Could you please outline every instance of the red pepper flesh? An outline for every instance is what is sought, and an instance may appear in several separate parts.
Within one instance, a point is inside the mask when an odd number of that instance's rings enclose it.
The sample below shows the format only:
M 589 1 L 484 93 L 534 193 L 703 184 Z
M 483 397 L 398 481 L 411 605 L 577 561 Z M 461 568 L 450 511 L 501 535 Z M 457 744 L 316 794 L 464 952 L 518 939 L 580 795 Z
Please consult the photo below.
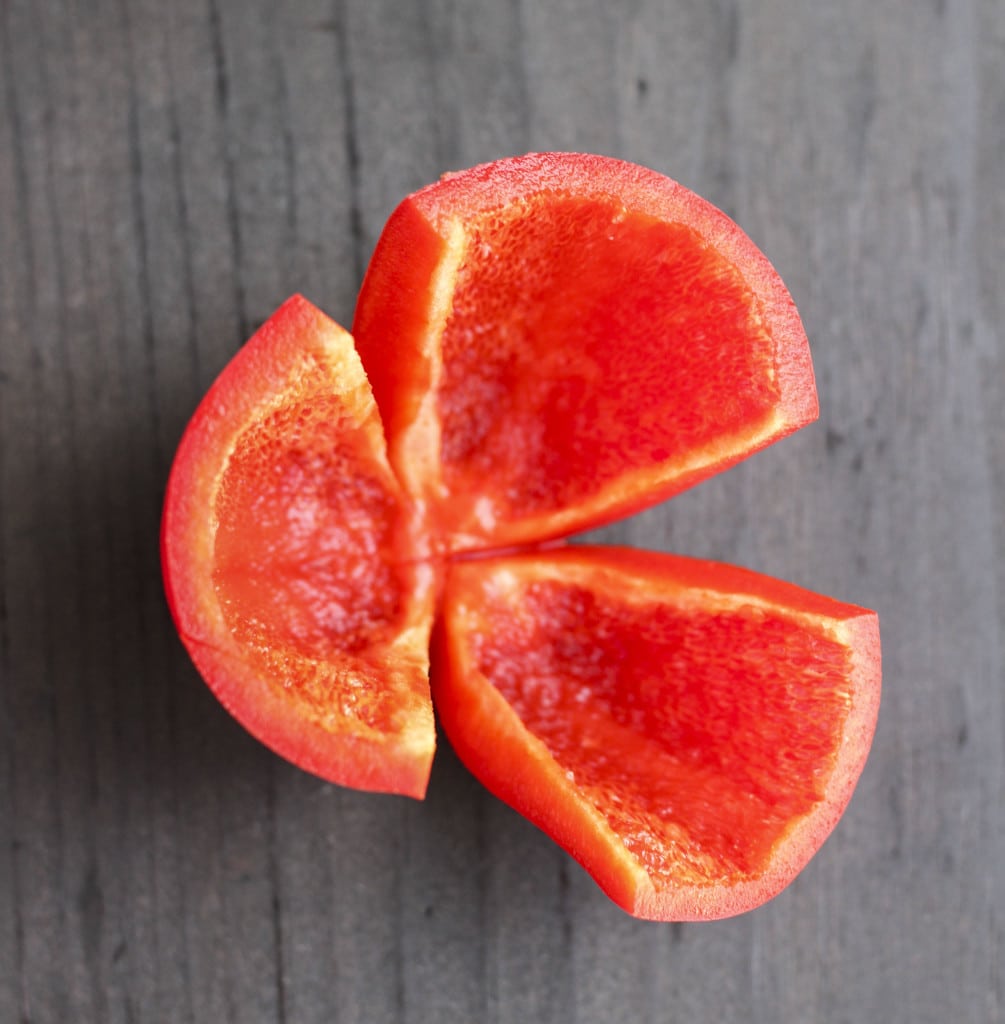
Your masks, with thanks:
M 730 916 L 759 905 L 779 892 L 817 851 L 845 808 L 869 752 L 880 693 L 880 651 L 877 615 L 738 568 L 715 563 L 630 550 L 574 546 L 550 553 L 464 561 L 451 566 L 434 664 L 433 695 L 442 724 L 456 752 L 481 782 L 570 851 L 619 905 L 636 916 L 660 920 L 692 920 Z
M 766 258 L 732 221 L 700 197 L 657 173 L 597 155 L 533 154 L 453 174 L 407 198 L 393 213 L 376 248 L 359 297 L 353 333 L 388 431 L 389 459 L 409 492 L 425 503 L 447 550 L 483 549 L 538 541 L 601 525 L 677 493 L 816 418 L 818 410 L 808 345 L 792 299 Z
M 181 442 L 168 484 L 162 528 L 162 558 L 168 600 L 184 645 L 216 696 L 257 738 L 303 768 L 345 786 L 423 796 L 436 743 L 428 689 L 428 640 L 432 621 L 435 584 L 432 568 L 414 559 L 410 507 L 387 463 L 380 420 L 349 334 L 297 295 L 286 302 L 236 355 L 200 404 Z

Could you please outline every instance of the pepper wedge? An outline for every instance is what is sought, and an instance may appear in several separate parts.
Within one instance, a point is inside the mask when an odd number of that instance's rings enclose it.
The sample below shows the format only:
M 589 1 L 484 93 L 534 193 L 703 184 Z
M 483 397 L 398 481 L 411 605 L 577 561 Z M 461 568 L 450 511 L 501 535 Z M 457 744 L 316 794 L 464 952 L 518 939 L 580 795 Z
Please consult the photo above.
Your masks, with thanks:
M 162 526 L 162 561 L 168 602 L 188 653 L 219 700 L 255 737 L 304 769 L 345 786 L 423 796 L 436 741 L 428 690 L 428 645 L 435 588 L 432 568 L 415 560 L 410 507 L 387 464 L 380 418 L 349 335 L 302 297 L 290 298 L 239 351 L 204 398 L 182 438 L 168 484 Z
M 553 152 L 524 156 L 452 174 L 405 199 L 392 214 L 378 243 L 359 296 L 352 332 L 388 429 L 389 460 L 410 494 L 424 504 L 446 550 L 482 549 L 534 542 L 587 529 L 655 503 L 723 469 L 817 417 L 818 407 L 806 337 L 792 299 L 766 258 L 735 223 L 704 200 L 662 175 L 615 159 Z
M 635 916 L 662 921 L 729 917 L 760 905 L 784 888 L 819 848 L 843 812 L 866 760 L 876 722 L 880 692 L 880 653 L 877 615 L 751 572 L 722 564 L 624 549 L 575 546 L 552 552 L 464 561 L 450 567 L 434 662 L 433 697 L 444 729 L 460 758 L 485 786 L 541 828 L 581 862 L 612 899 Z

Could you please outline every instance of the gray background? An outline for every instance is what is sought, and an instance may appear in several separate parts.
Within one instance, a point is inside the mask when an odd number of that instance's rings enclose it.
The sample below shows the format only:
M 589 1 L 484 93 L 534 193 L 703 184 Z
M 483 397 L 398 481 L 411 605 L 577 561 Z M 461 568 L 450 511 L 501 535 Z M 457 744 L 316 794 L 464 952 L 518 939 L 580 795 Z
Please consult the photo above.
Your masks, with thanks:
M 1005 812 L 1002 627 L 1005 596 L 1005 7 L 1000 0 L 676 0 L 477 0 L 221 0 L 56 2 L 0 1 L 0 1022 L 695 1022 L 985 1022 L 1003 1020 Z M 291 291 L 302 291 L 345 324 L 377 233 L 398 199 L 446 170 L 513 153 L 545 148 L 607 152 L 660 169 L 734 215 L 777 266 L 797 299 L 812 341 L 822 421 L 692 492 L 604 533 L 607 539 L 733 561 L 880 611 L 885 653 L 884 701 L 874 750 L 846 819 L 801 877 L 772 904 L 739 919 L 704 925 L 640 924 L 618 911 L 561 851 L 478 786 L 443 745 L 425 804 L 340 790 L 298 772 L 246 737 L 200 683 L 175 636 L 161 594 L 157 541 L 163 486 L 175 444 L 199 397 L 241 342 Z

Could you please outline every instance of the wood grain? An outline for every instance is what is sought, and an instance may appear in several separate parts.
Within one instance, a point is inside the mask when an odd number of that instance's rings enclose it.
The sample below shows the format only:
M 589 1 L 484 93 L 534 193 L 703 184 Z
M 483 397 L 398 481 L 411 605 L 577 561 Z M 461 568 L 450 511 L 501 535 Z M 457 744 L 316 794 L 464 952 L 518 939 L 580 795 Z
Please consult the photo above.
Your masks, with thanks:
M 689 0 L 499 0 L 222 0 L 51 2 L 0 1 L 0 1022 L 72 1022 L 693 1021 L 1000 1022 L 1005 1014 L 1005 653 L 1005 8 L 996 0 L 849 0 L 839 5 Z M 443 745 L 425 804 L 342 791 L 297 772 L 248 738 L 213 701 L 177 643 L 162 597 L 157 553 L 160 503 L 173 449 L 199 397 L 241 342 L 288 294 L 299 290 L 348 324 L 363 270 L 385 219 L 402 196 L 448 170 L 528 149 L 598 150 L 646 164 L 682 181 L 734 215 L 776 264 L 795 296 L 811 338 L 821 398 L 822 422 L 673 502 L 602 532 L 603 539 L 735 561 L 881 612 L 886 690 L 874 751 L 846 819 L 805 873 L 772 904 L 740 919 L 707 925 L 657 926 L 628 919 L 549 841 L 481 790 Z

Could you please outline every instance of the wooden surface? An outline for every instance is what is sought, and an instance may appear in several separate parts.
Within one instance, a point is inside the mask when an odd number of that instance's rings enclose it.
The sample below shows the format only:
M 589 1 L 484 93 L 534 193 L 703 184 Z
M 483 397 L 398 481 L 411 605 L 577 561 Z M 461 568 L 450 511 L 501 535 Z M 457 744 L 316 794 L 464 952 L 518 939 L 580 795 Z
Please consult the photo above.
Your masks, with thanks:
M 699 1022 L 1001 1022 L 1005 1000 L 1005 728 L 1002 636 L 1005 588 L 1005 9 L 1000 0 L 844 0 L 840 3 L 624 0 L 248 0 L 0 1 L 0 1022 Z M 399 198 L 448 169 L 531 149 L 596 150 L 647 164 L 698 190 L 737 219 L 777 265 L 801 308 L 815 353 L 822 421 L 699 489 L 606 532 L 607 539 L 735 561 L 881 612 L 885 660 L 884 702 L 873 754 L 845 820 L 803 875 L 773 903 L 742 918 L 703 926 L 640 924 L 618 911 L 561 851 L 477 785 L 443 744 L 425 804 L 340 790 L 298 772 L 252 741 L 211 698 L 177 641 L 162 597 L 157 548 L 160 505 L 172 451 L 201 394 L 249 332 L 291 292 L 302 291 L 346 324 L 373 241 Z

